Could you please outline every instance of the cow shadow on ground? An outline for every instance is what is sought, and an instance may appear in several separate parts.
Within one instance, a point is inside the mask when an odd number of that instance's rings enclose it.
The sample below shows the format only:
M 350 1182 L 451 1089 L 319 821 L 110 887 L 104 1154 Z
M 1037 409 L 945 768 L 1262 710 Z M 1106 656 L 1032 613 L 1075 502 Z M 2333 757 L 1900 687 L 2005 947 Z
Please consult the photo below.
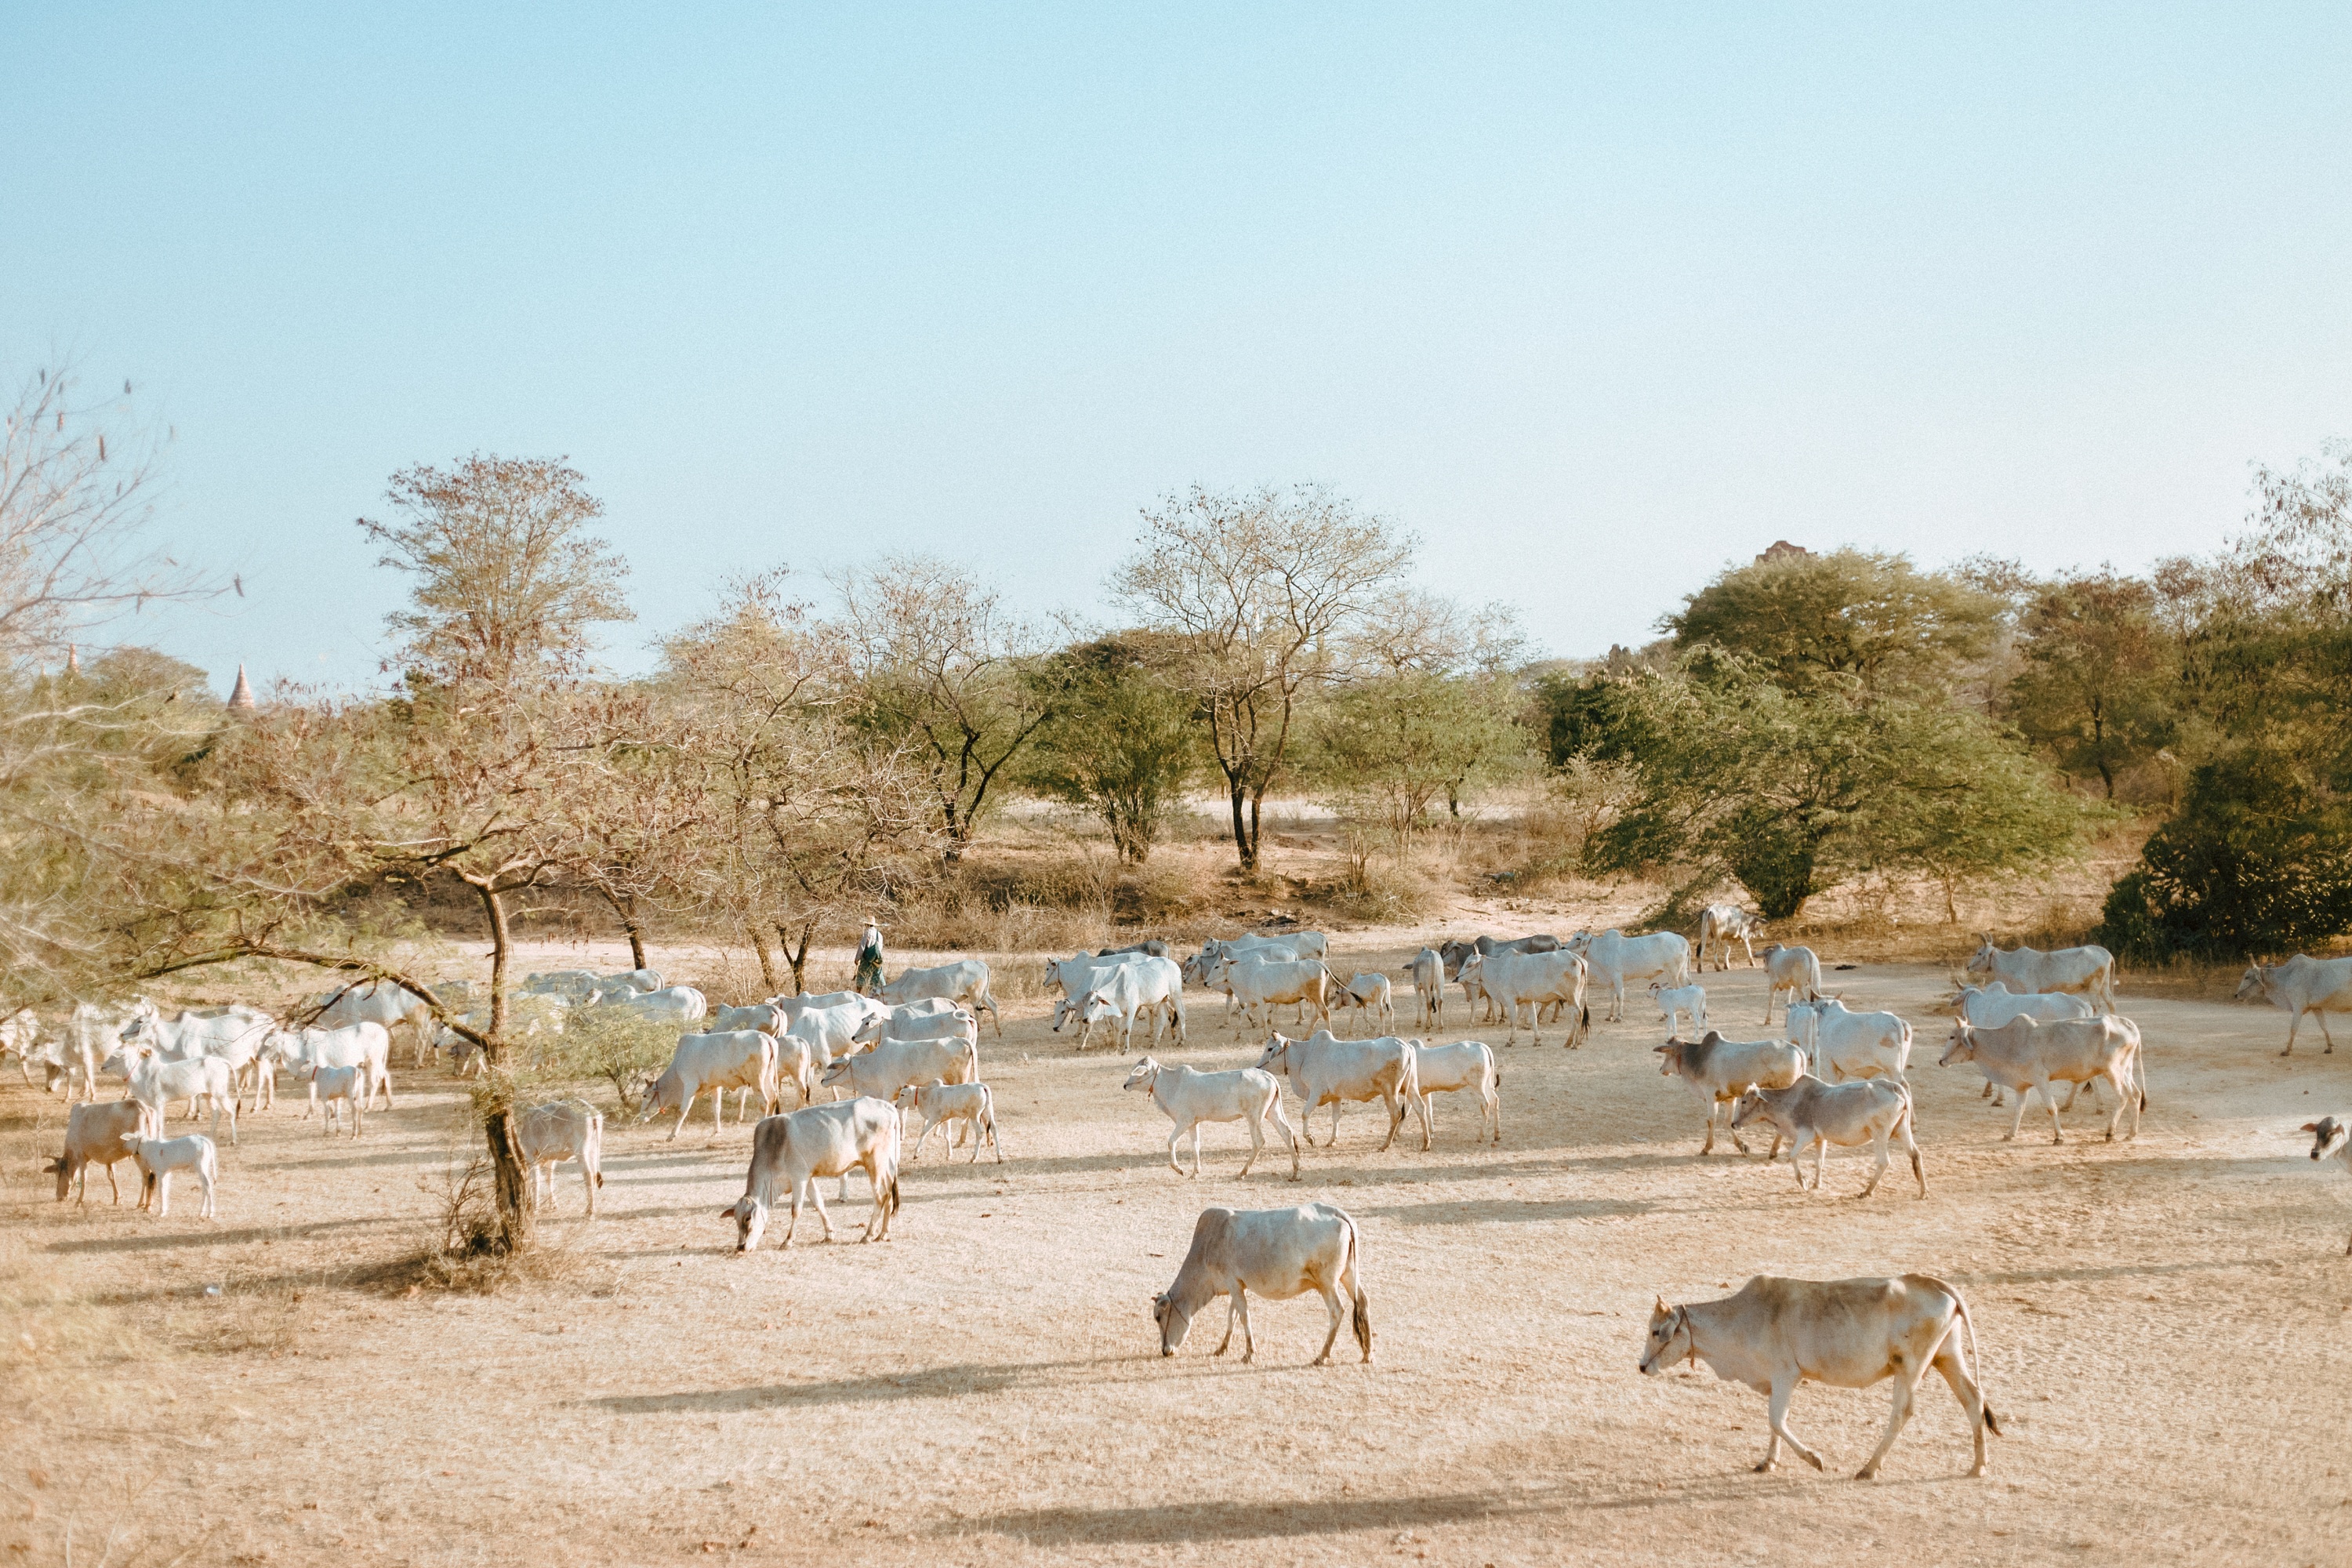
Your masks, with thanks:
M 1105 1382 L 1136 1382 L 1145 1375 L 1165 1376 L 1157 1371 L 1160 1358 L 1140 1353 L 1135 1355 L 1000 1364 L 969 1363 L 853 1378 L 646 1394 L 614 1394 L 591 1397 L 580 1403 L 622 1415 L 718 1414 L 812 1405 L 960 1398 L 1015 1389 L 1062 1386 L 1098 1387 Z M 1262 1375 L 1237 1363 L 1234 1367 L 1193 1375 Z
M 269 1242 L 296 1241 L 333 1231 L 401 1226 L 411 1222 L 403 1216 L 390 1215 L 321 1222 L 295 1227 L 249 1227 L 235 1230 L 224 1230 L 206 1221 L 191 1221 L 193 1228 L 179 1229 L 177 1221 L 167 1217 L 155 1223 L 174 1227 L 124 1236 L 52 1242 L 47 1250 L 68 1254 L 97 1254 L 149 1251 L 199 1247 L 207 1247 Z
M 1450 1200 L 1434 1199 L 1423 1205 L 1365 1208 L 1356 1211 L 1361 1217 L 1385 1218 L 1410 1225 L 1448 1225 L 1459 1223 L 1520 1223 L 1646 1215 L 1671 1208 L 1688 1213 L 1675 1205 L 1653 1201 L 1602 1199 L 1519 1200 L 1510 1199 Z
M 1553 1511 L 1556 1505 L 1547 1500 L 1490 1492 L 1462 1492 L 1413 1497 L 1349 1496 L 1321 1500 L 1270 1502 L 1220 1500 L 1134 1508 L 1027 1510 L 966 1518 L 937 1531 L 943 1535 L 991 1531 L 1022 1538 L 1034 1544 L 1087 1542 L 1142 1543 L 1172 1541 L 1243 1541 L 1410 1529 L 1475 1521 L 1496 1521 Z

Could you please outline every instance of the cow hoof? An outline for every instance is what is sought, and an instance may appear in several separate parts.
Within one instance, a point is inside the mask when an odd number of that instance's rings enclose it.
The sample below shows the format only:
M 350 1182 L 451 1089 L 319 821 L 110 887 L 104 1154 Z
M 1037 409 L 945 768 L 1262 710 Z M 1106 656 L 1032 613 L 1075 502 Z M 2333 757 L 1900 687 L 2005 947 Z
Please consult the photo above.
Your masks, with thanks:
M 1858 1480 L 1868 1480 L 1874 1479 L 1877 1472 L 1874 1468 L 1866 1466 L 1856 1473 L 1854 1478 Z
M 1752 1468 L 1752 1473 L 1764 1474 L 1771 1473 L 1777 1467 L 1774 1461 L 1767 1460 L 1759 1463 Z

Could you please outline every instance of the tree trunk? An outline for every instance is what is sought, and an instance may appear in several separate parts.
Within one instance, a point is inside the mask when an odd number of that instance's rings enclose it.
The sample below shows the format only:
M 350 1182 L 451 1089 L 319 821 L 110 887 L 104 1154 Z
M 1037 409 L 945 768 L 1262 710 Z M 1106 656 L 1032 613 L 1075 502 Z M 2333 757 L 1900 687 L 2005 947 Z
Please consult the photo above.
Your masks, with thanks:
M 485 1133 L 492 1165 L 494 1188 L 501 1229 L 508 1251 L 519 1251 L 529 1243 L 530 1220 L 527 1176 L 511 1128 L 510 1081 L 504 1073 L 505 1033 L 508 1016 L 507 972 L 512 936 L 501 892 L 491 883 L 475 883 L 489 922 L 492 944 L 491 1015 L 485 1053 L 494 1106 L 485 1122 Z
M 1255 847 L 1248 831 L 1244 817 L 1245 790 L 1237 781 L 1230 784 L 1230 798 L 1233 833 L 1241 869 L 1246 874 L 1254 874 L 1257 866 Z
M 634 895 L 620 895 L 599 883 L 595 889 L 615 911 L 631 950 L 633 968 L 643 970 L 647 967 L 641 929 L 635 911 Z
M 504 1032 L 508 1018 L 507 971 L 512 937 L 501 893 L 488 883 L 475 883 L 476 889 L 482 903 L 488 924 L 492 947 L 492 969 L 490 984 L 490 1025 L 486 1033 L 491 1044 L 485 1049 L 488 1064 L 494 1070 L 503 1063 Z
M 807 994 L 804 974 L 805 964 L 813 940 L 814 922 L 811 921 L 802 931 L 797 950 L 793 947 L 792 937 L 780 921 L 776 928 L 778 942 L 792 973 L 795 994 Z
M 764 934 L 757 925 L 747 925 L 746 934 L 756 954 L 762 978 L 762 984 L 768 994 L 775 994 L 777 991 L 772 955 Z
M 486 1117 L 485 1132 L 492 1164 L 494 1194 L 503 1238 L 508 1252 L 519 1252 L 529 1244 L 532 1215 L 525 1172 L 511 1126 L 512 1108 L 500 1107 Z

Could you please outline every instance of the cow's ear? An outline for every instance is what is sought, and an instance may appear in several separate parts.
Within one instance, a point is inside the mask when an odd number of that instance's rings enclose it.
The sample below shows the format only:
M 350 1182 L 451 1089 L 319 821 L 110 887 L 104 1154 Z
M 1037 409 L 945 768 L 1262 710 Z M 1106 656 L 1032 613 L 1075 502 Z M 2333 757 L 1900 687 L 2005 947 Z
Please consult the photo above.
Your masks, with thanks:
M 1667 1303 L 1664 1301 L 1663 1295 L 1655 1296 L 1655 1312 L 1662 1315 L 1670 1314 L 1671 1310 Z
M 2307 1122 L 2303 1124 L 2300 1130 L 2305 1132 L 2317 1132 L 2320 1129 L 2320 1124 L 2315 1122 Z
M 737 1218 L 737 1209 L 735 1205 L 730 1205 L 718 1211 L 719 1218 Z

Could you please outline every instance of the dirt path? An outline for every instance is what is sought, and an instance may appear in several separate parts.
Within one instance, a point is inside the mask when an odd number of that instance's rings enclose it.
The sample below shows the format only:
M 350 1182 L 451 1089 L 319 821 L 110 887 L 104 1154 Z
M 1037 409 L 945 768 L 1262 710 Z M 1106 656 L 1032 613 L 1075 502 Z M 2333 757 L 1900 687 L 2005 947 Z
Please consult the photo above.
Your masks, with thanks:
M 57 1145 L 60 1102 L 0 1080 L 6 1322 L 0 1325 L 1 1562 L 58 1562 L 68 1513 L 85 1563 L 108 1518 L 130 1522 L 116 1560 L 257 1563 L 638 1563 L 724 1554 L 764 1562 L 2351 1562 L 2352 1183 L 2313 1170 L 2289 1130 L 2352 1105 L 2352 1050 L 2279 1061 L 2276 1014 L 2183 1002 L 2126 1003 L 2149 1041 L 2154 1100 L 2141 1138 L 2107 1145 L 2081 1108 L 2062 1148 L 1984 1105 L 1969 1068 L 1940 1069 L 1939 973 L 1878 968 L 1835 976 L 1852 1004 L 1895 1005 L 1920 1026 L 1913 1067 L 1931 1195 L 1917 1200 L 1899 1169 L 1864 1203 L 1858 1156 L 1833 1157 L 1819 1196 L 1759 1157 L 1698 1160 L 1696 1109 L 1657 1073 L 1646 997 L 1573 1054 L 1552 1044 L 1503 1050 L 1504 1145 L 1475 1149 L 1472 1108 L 1441 1097 L 1436 1147 L 1378 1153 L 1379 1111 L 1356 1108 L 1293 1186 L 1273 1159 L 1239 1182 L 1240 1130 L 1211 1130 L 1198 1184 L 1167 1170 L 1164 1120 L 1119 1087 L 1128 1056 L 1074 1052 L 1026 1002 L 982 1048 L 1003 1115 L 1006 1164 L 914 1164 L 891 1242 L 856 1247 L 863 1196 L 834 1210 L 844 1241 L 736 1258 L 719 1208 L 740 1192 L 749 1130 L 613 1129 L 602 1219 L 583 1222 L 576 1176 L 558 1180 L 570 1275 L 493 1299 L 389 1294 L 350 1279 L 416 1246 L 435 1179 L 460 1135 L 463 1093 L 442 1075 L 400 1071 L 400 1102 L 354 1146 L 284 1110 L 252 1118 L 226 1165 L 218 1224 L 108 1209 L 55 1205 L 36 1163 Z M 1886 1393 L 1805 1388 L 1791 1420 L 1833 1468 L 1750 1475 L 1766 1436 L 1762 1397 L 1691 1370 L 1646 1380 L 1634 1368 L 1652 1298 L 1707 1299 L 1759 1270 L 1822 1277 L 1915 1270 L 1960 1283 L 1977 1317 L 1987 1389 L 2005 1425 L 1985 1480 L 1963 1480 L 1967 1438 L 1956 1405 L 1932 1386 L 1877 1484 L 1848 1480 L 1885 1422 Z M 1159 1358 L 1147 1303 L 1171 1276 L 1202 1205 L 1265 1205 L 1333 1200 L 1360 1220 L 1379 1360 L 1309 1370 L 1324 1319 L 1314 1299 L 1258 1307 L 1259 1363 L 1213 1358 L 1207 1323 L 1174 1361 Z M 1191 1049 L 1162 1054 L 1209 1068 L 1255 1056 L 1195 992 Z M 1717 1018 L 1750 1036 L 1762 1010 L 1755 972 L 1710 978 Z

